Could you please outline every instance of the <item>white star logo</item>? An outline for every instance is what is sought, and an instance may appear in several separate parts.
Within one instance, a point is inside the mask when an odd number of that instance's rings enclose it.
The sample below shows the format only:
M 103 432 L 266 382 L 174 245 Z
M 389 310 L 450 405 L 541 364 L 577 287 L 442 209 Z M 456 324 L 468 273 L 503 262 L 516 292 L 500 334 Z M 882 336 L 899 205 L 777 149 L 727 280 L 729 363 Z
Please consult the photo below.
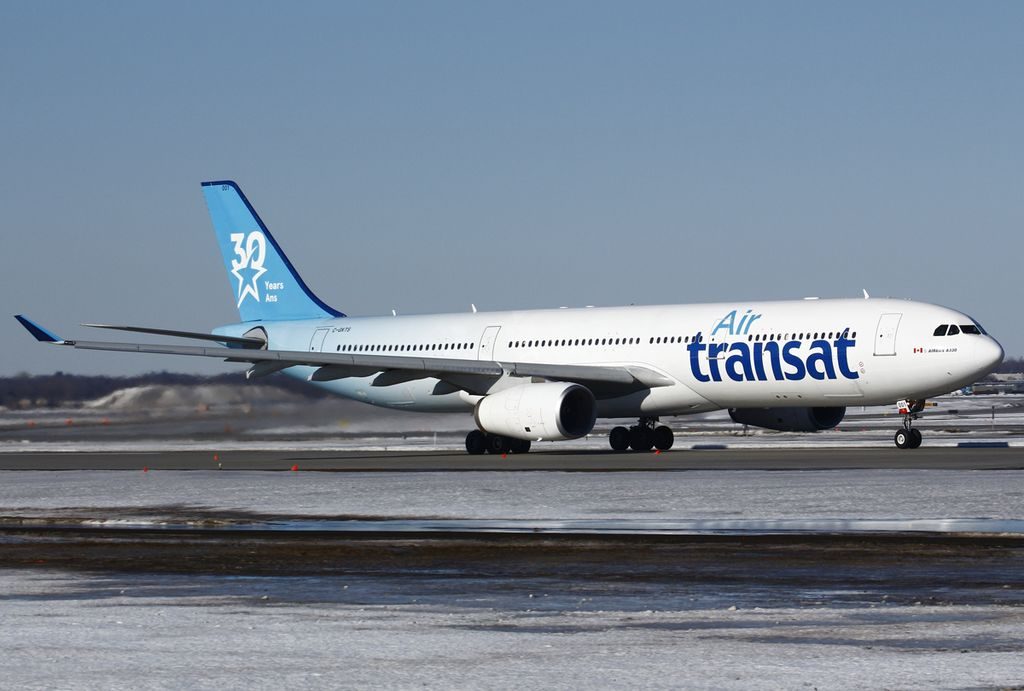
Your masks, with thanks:
M 258 280 L 267 270 L 263 265 L 266 254 L 266 243 L 264 234 L 259 231 L 252 231 L 247 235 L 243 233 L 230 234 L 230 238 L 234 245 L 234 251 L 238 258 L 231 261 L 232 267 L 231 273 L 238 279 L 238 302 L 236 306 L 240 307 L 247 297 L 251 295 L 256 301 L 260 302 Z M 248 276 L 243 275 L 244 271 Z

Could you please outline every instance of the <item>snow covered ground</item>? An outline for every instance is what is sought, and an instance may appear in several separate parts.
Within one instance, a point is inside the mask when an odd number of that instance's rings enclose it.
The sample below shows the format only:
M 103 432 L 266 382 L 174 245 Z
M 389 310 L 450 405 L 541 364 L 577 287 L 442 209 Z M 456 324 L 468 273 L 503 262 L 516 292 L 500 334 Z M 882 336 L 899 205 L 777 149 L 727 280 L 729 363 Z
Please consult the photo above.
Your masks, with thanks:
M 584 587 L 575 593 L 564 584 L 515 581 L 502 590 L 450 589 L 417 583 L 385 582 L 371 576 L 320 578 L 278 578 L 86 575 L 0 569 L 0 686 L 13 689 L 88 688 L 100 689 L 185 688 L 207 689 L 374 688 L 509 689 L 513 688 L 878 689 L 1015 688 L 1024 681 L 1024 609 L 1019 606 L 974 606 L 889 603 L 884 597 L 860 606 L 834 607 L 824 603 L 789 607 L 759 607 L 756 592 L 737 597 L 682 588 L 665 596 L 656 590 L 605 594 Z
M 725 578 L 721 583 L 559 578 L 457 577 L 459 563 L 419 577 L 360 571 L 340 575 L 278 576 L 66 572 L 45 568 L 0 570 L 0 686 L 7 688 L 519 688 L 529 686 L 564 689 L 594 687 L 748 689 L 1001 688 L 1024 683 L 1024 613 L 1019 572 L 973 589 L 984 600 L 965 605 L 954 582 L 921 595 L 868 581 L 828 587 L 773 585 L 771 572 L 761 586 Z M 652 520 L 690 517 L 736 519 L 1023 517 L 1024 473 L 1005 471 L 849 471 L 820 472 L 560 473 L 404 473 L 112 472 L 5 472 L 0 483 L 0 514 L 9 516 L 208 517 L 230 511 L 303 517 L 328 516 Z

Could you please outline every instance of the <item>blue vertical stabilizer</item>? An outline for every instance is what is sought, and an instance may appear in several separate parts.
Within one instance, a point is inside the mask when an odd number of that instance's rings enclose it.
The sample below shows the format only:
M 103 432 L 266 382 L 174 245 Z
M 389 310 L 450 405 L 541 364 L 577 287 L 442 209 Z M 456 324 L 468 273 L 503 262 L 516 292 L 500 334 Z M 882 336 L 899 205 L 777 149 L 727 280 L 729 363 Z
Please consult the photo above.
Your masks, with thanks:
M 346 316 L 322 301 L 307 287 L 236 183 L 229 181 L 202 182 L 203 191 L 225 264 L 238 310 L 242 321 L 309 319 Z

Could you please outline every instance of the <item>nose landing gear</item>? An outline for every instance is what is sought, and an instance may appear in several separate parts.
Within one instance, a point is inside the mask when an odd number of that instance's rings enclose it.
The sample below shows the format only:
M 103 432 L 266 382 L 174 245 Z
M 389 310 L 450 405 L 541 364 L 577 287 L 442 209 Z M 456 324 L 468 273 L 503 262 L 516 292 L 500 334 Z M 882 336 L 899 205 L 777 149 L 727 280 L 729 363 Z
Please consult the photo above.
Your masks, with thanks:
M 903 417 L 903 429 L 896 432 L 894 439 L 895 445 L 901 449 L 915 449 L 921 446 L 922 440 L 922 433 L 917 429 L 913 428 L 913 421 L 917 419 L 920 412 L 925 408 L 925 400 L 902 400 L 897 403 L 899 412 Z
M 638 424 L 628 428 L 620 426 L 613 428 L 609 434 L 609 443 L 611 448 L 616 451 L 624 451 L 631 447 L 634 451 L 650 451 L 653 447 L 663 451 L 670 449 L 674 442 L 674 435 L 669 427 L 662 425 L 657 425 L 658 417 L 645 417 L 639 419 Z

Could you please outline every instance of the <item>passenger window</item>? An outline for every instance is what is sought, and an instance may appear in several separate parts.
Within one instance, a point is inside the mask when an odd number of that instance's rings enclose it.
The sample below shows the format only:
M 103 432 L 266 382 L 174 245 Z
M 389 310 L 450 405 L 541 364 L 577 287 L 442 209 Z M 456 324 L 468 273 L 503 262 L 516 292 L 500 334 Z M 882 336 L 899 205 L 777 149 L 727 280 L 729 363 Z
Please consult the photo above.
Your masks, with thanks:
M 941 325 L 934 330 L 933 336 L 938 337 L 945 336 L 947 333 L 948 325 Z
M 948 335 L 950 336 L 957 335 L 960 333 L 960 329 L 955 325 L 950 325 L 949 328 Z

